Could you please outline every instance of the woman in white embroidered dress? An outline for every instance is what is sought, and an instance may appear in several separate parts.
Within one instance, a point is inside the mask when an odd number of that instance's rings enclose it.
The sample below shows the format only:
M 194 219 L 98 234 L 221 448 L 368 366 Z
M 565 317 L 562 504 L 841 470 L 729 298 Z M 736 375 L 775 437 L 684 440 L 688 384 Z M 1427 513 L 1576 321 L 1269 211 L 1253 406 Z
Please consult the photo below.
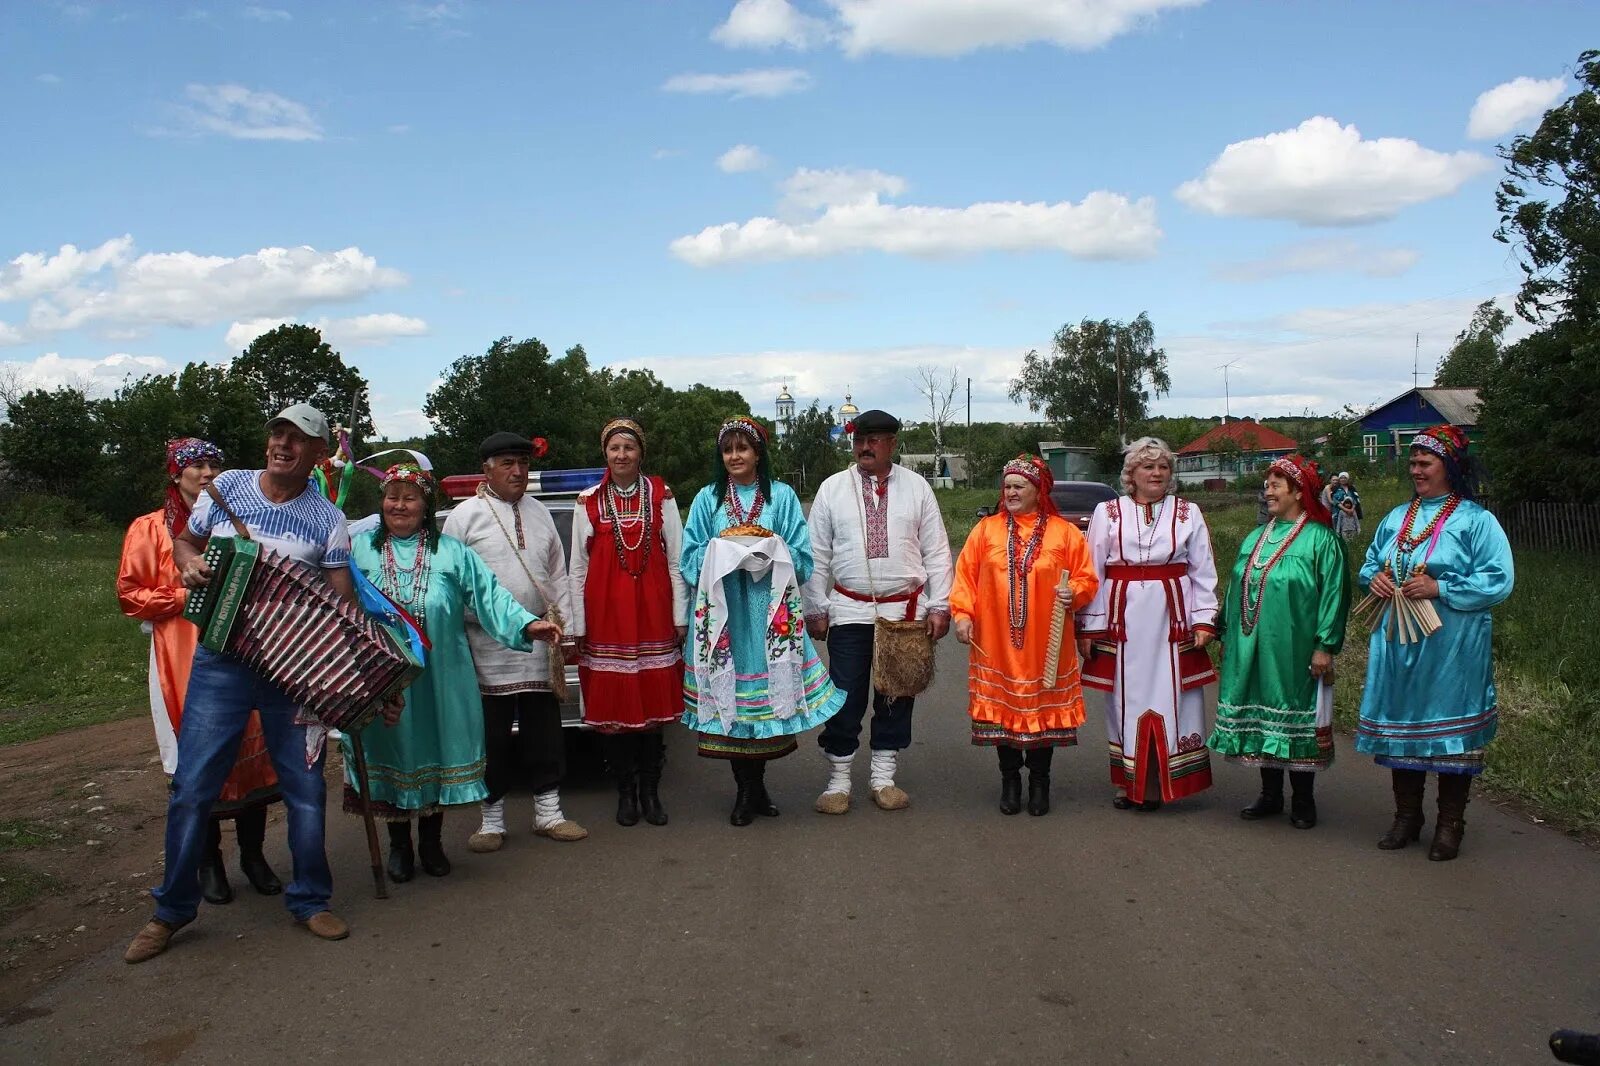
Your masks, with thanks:
M 1121 480 L 1124 495 L 1097 506 L 1087 534 L 1093 564 L 1101 583 L 1094 599 L 1077 617 L 1084 686 L 1105 691 L 1111 779 L 1117 808 L 1154 811 L 1167 801 L 1204 791 L 1212 781 L 1205 735 L 1203 687 L 1217 679 L 1205 647 L 1216 637 L 1216 572 L 1209 532 L 1199 507 L 1175 494 L 1174 457 L 1164 441 L 1145 436 L 1127 448 Z

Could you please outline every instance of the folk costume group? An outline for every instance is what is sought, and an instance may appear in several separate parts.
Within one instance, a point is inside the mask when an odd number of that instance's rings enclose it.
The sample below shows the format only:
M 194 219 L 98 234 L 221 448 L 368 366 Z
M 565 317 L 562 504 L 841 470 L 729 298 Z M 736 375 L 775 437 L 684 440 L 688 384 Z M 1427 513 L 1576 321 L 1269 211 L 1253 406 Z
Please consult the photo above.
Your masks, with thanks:
M 534 442 L 498 432 L 482 442 L 483 483 L 435 532 L 436 480 L 424 456 L 387 467 L 378 520 L 351 537 L 342 514 L 308 476 L 328 454 L 328 421 L 303 403 L 269 421 L 265 469 L 222 471 L 222 452 L 193 437 L 168 446 L 166 505 L 130 527 L 117 584 L 121 607 L 151 633 L 150 700 L 164 767 L 171 776 L 165 872 L 154 915 L 124 953 L 130 963 L 155 957 L 206 902 L 230 901 L 217 821 L 234 819 L 243 874 L 261 894 L 283 893 L 292 916 L 320 939 L 344 939 L 349 927 L 328 908 L 333 885 L 324 847 L 323 731 L 280 690 L 231 657 L 197 646 L 195 627 L 179 617 L 189 592 L 207 585 L 206 537 L 244 527 L 261 542 L 314 568 L 347 600 L 372 587 L 426 641 L 426 668 L 360 737 L 367 772 L 363 787 L 345 735 L 345 807 L 388 822 L 390 879 L 450 873 L 441 831 L 446 807 L 479 806 L 471 851 L 496 852 L 509 836 L 505 799 L 516 779 L 533 778 L 533 834 L 570 843 L 589 834 L 562 812 L 564 656 L 576 655 L 585 723 L 600 735 L 618 786 L 617 823 L 665 825 L 663 727 L 676 720 L 695 732 L 699 756 L 728 762 L 734 781 L 733 826 L 779 815 L 764 770 L 816 726 L 827 777 L 814 809 L 832 816 L 850 811 L 860 734 L 867 727 L 869 797 L 886 812 L 911 806 L 895 775 L 911 739 L 915 694 L 931 675 L 933 647 L 949 630 L 969 648 L 968 703 L 972 744 L 996 749 L 1002 814 L 1048 814 L 1054 749 L 1076 745 L 1088 688 L 1102 694 L 1113 806 L 1147 813 L 1211 786 L 1210 752 L 1260 771 L 1261 795 L 1240 814 L 1251 821 L 1283 814 L 1288 774 L 1294 827 L 1315 826 L 1314 775 L 1333 764 L 1332 667 L 1345 639 L 1351 580 L 1315 465 L 1295 455 L 1273 462 L 1264 487 L 1270 518 L 1248 535 L 1221 586 L 1204 514 L 1175 492 L 1174 457 L 1163 441 L 1144 437 L 1126 449 L 1120 495 L 1097 506 L 1085 534 L 1056 510 L 1049 465 L 1026 455 L 1004 465 L 998 508 L 978 521 L 955 559 L 929 482 L 893 461 L 901 423 L 882 410 L 865 411 L 850 428 L 854 465 L 822 482 L 807 518 L 793 489 L 771 476 L 766 430 L 750 417 L 731 418 L 718 432 L 712 477 L 682 519 L 670 486 L 646 472 L 647 432 L 636 420 L 615 418 L 599 434 L 605 475 L 575 501 L 568 559 L 549 509 L 527 493 Z M 1355 748 L 1392 769 L 1396 816 L 1379 847 L 1398 849 L 1420 838 L 1426 774 L 1438 775 L 1438 813 L 1430 858 L 1456 857 L 1468 791 L 1497 725 L 1488 612 L 1512 592 L 1512 555 L 1496 520 L 1470 498 L 1476 479 L 1465 436 L 1443 425 L 1416 435 L 1409 458 L 1415 497 L 1381 521 L 1359 576 L 1379 611 L 1428 600 L 1441 625 L 1430 634 L 1397 638 L 1394 623 L 1375 625 Z M 262 855 L 266 803 L 283 800 L 294 875 L 285 890 Z M 1218 684 L 1216 722 L 1207 734 L 1203 688 Z

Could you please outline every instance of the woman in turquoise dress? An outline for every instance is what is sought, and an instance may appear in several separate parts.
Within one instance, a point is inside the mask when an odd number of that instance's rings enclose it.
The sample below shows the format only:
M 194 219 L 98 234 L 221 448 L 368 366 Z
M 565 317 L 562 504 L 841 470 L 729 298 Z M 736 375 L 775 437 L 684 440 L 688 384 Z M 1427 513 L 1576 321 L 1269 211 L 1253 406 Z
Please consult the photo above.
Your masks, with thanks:
M 1460 848 L 1471 779 L 1483 769 L 1484 750 L 1498 731 L 1497 700 L 1493 677 L 1491 609 L 1509 597 L 1515 581 L 1509 541 L 1494 516 L 1472 499 L 1475 478 L 1467 437 L 1455 426 L 1441 425 L 1420 432 L 1411 443 L 1409 469 L 1415 491 L 1412 501 L 1390 512 L 1377 527 L 1359 579 L 1379 599 L 1431 600 L 1442 627 L 1422 639 L 1403 644 L 1382 615 L 1370 638 L 1368 668 L 1355 747 L 1391 769 L 1396 809 L 1393 825 L 1377 846 L 1385 850 L 1398 850 L 1421 836 L 1426 773 L 1438 774 L 1438 813 L 1429 858 L 1440 862 L 1456 858 Z
M 845 695 L 834 687 L 805 630 L 800 588 L 813 570 L 810 535 L 797 495 L 788 485 L 771 480 L 765 431 L 748 416 L 726 422 L 718 434 L 718 465 L 711 483 L 695 496 L 683 534 L 681 572 L 691 591 L 690 626 L 686 651 L 684 724 L 698 731 L 700 756 L 729 760 L 737 785 L 730 823 L 748 826 L 755 815 L 774 817 L 779 813 L 763 782 L 766 763 L 796 750 L 798 734 L 822 724 L 842 707 Z M 713 545 L 724 536 L 739 540 Z
M 1272 519 L 1246 536 L 1223 592 L 1224 605 L 1216 623 L 1224 649 L 1216 722 L 1207 745 L 1230 761 L 1259 769 L 1262 789 L 1257 799 L 1239 812 L 1247 821 L 1273 817 L 1284 812 L 1284 773 L 1292 783 L 1291 825 L 1308 830 L 1318 823 L 1314 795 L 1315 774 L 1333 764 L 1333 661 L 1344 642 L 1350 586 L 1343 543 L 1333 532 L 1315 466 L 1296 454 L 1275 461 L 1268 471 L 1265 490 Z
M 471 610 L 486 630 L 507 646 L 528 652 L 536 640 L 559 640 L 560 628 L 528 612 L 499 583 L 477 554 L 458 540 L 434 533 L 433 475 L 414 464 L 397 464 L 386 471 L 379 525 L 352 538 L 352 564 L 408 616 L 429 643 L 424 673 L 405 691 L 405 708 L 394 727 L 363 730 L 372 812 L 388 823 L 390 846 L 387 874 L 397 883 L 411 880 L 419 852 L 423 871 L 432 876 L 446 876 L 452 869 L 440 843 L 444 806 L 476 805 L 486 798 L 484 724 L 475 670 L 465 634 L 465 611 Z M 345 768 L 345 811 L 360 814 L 351 739 L 342 738 Z M 418 819 L 418 845 L 414 854 L 410 819 Z

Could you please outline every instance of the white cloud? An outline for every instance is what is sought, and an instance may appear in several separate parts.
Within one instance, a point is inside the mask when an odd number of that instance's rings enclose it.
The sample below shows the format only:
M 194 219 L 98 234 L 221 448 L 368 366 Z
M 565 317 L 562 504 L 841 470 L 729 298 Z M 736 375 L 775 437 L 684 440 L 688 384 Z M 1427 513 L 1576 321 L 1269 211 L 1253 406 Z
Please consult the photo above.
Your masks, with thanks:
M 241 16 L 256 21 L 267 23 L 292 21 L 292 14 L 287 10 L 254 5 L 247 5 L 240 12 Z
M 133 246 L 133 239 L 129 234 L 105 241 L 95 248 L 83 252 L 71 244 L 62 245 L 56 254 L 22 253 L 0 268 L 0 302 L 25 301 L 75 284 L 78 280 L 125 261 Z
M 822 213 L 816 217 L 795 222 L 766 217 L 714 226 L 673 241 L 669 249 L 678 258 L 699 268 L 733 262 L 814 258 L 863 251 L 933 257 L 992 251 L 1058 251 L 1085 259 L 1125 259 L 1151 256 L 1161 235 L 1151 197 L 1134 201 L 1106 191 L 1091 192 L 1079 203 L 984 202 L 956 208 L 883 204 L 880 196 L 897 196 L 905 190 L 905 179 L 871 170 L 812 170 L 803 167 L 783 183 L 785 210 Z
M 408 124 L 394 124 L 387 127 L 387 131 L 392 134 L 401 135 L 409 133 L 412 127 Z
M 1393 277 L 1405 273 L 1420 259 L 1420 253 L 1414 249 L 1401 247 L 1380 247 L 1342 238 L 1308 240 L 1284 246 L 1259 259 L 1220 265 L 1213 270 L 1213 275 L 1221 280 L 1243 282 L 1269 280 L 1287 275 L 1318 273 L 1359 273 L 1368 277 Z
M 727 47 L 770 48 L 784 46 L 802 50 L 827 39 L 830 31 L 825 20 L 802 14 L 787 0 L 738 0 L 727 19 L 712 31 L 711 38 Z
M 29 301 L 25 334 L 33 338 L 90 326 L 110 335 L 131 336 L 157 325 L 192 327 L 232 319 L 245 320 L 297 312 L 309 306 L 350 301 L 407 282 L 404 273 L 380 265 L 356 246 L 326 253 L 306 246 L 294 248 L 267 248 L 238 257 L 205 256 L 186 251 L 132 256 L 132 238 L 124 235 L 85 252 L 66 244 L 56 254 L 24 253 L 0 270 L 0 302 Z
M 336 319 L 324 317 L 310 322 L 299 316 L 271 316 L 233 323 L 226 332 L 224 342 L 229 349 L 242 350 L 259 336 L 288 322 L 310 325 L 318 329 L 324 341 L 340 351 L 381 346 L 396 338 L 422 336 L 428 333 L 429 327 L 424 319 L 392 313 L 377 313 Z
M 1468 180 L 1488 169 L 1491 160 L 1472 152 L 1440 153 L 1401 138 L 1362 139 L 1358 127 L 1317 115 L 1296 128 L 1228 145 L 1202 176 L 1178 186 L 1175 196 L 1190 206 L 1213 214 L 1282 219 L 1309 225 L 1337 226 L 1370 223 L 1391 218 L 1407 206 L 1453 194 Z
M 943 57 L 961 55 L 986 47 L 1019 48 L 1037 42 L 1071 50 L 1087 50 L 1099 47 L 1149 21 L 1165 10 L 1196 6 L 1205 0 L 989 0 L 980 4 L 967 0 L 829 0 L 838 21 L 836 34 L 845 53 L 856 56 L 871 52 Z
M 236 84 L 201 85 L 192 83 L 185 88 L 185 95 L 191 103 L 175 109 L 184 127 L 180 132 L 195 135 L 213 134 L 247 140 L 316 141 L 323 139 L 322 129 L 305 105 L 271 92 L 252 90 Z
M 662 147 L 655 149 L 652 153 L 652 160 L 662 160 L 679 157 L 685 154 L 683 149 L 679 148 Z
M 1479 95 L 1470 113 L 1467 130 L 1469 138 L 1481 140 L 1494 139 L 1512 132 L 1539 117 L 1559 100 L 1566 88 L 1565 80 L 1559 77 L 1541 80 L 1521 76 L 1490 89 Z
M 0 379 L 24 389 L 53 389 L 64 386 L 81 388 L 92 394 L 110 393 L 128 377 L 167 372 L 171 368 L 167 361 L 159 357 L 117 353 L 98 359 L 64 356 L 50 351 L 30 361 L 0 361 Z
M 696 94 L 726 93 L 735 99 L 746 98 L 771 98 L 805 90 L 810 87 L 812 79 L 809 73 L 803 70 L 787 68 L 765 68 L 748 70 L 730 74 L 707 74 L 689 73 L 676 75 L 668 79 L 662 86 L 663 91 Z
M 62 84 L 64 79 L 58 74 L 48 72 L 37 75 L 35 79 L 39 83 L 53 86 Z
M 771 162 L 757 147 L 744 144 L 738 144 L 724 152 L 716 161 L 718 168 L 727 173 L 739 173 L 753 171 L 765 168 Z

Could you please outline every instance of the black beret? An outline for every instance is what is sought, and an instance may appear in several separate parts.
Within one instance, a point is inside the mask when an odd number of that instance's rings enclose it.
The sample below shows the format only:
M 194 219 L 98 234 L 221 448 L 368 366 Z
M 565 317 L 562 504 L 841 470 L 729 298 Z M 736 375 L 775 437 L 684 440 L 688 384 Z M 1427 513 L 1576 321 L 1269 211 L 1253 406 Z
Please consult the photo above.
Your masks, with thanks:
M 533 451 L 531 438 L 510 432 L 503 431 L 492 434 L 480 444 L 480 456 L 484 461 L 498 455 L 514 453 L 531 456 Z
M 859 414 L 854 420 L 854 434 L 859 436 L 863 435 L 889 433 L 897 434 L 902 429 L 900 421 L 881 409 L 872 409 Z

